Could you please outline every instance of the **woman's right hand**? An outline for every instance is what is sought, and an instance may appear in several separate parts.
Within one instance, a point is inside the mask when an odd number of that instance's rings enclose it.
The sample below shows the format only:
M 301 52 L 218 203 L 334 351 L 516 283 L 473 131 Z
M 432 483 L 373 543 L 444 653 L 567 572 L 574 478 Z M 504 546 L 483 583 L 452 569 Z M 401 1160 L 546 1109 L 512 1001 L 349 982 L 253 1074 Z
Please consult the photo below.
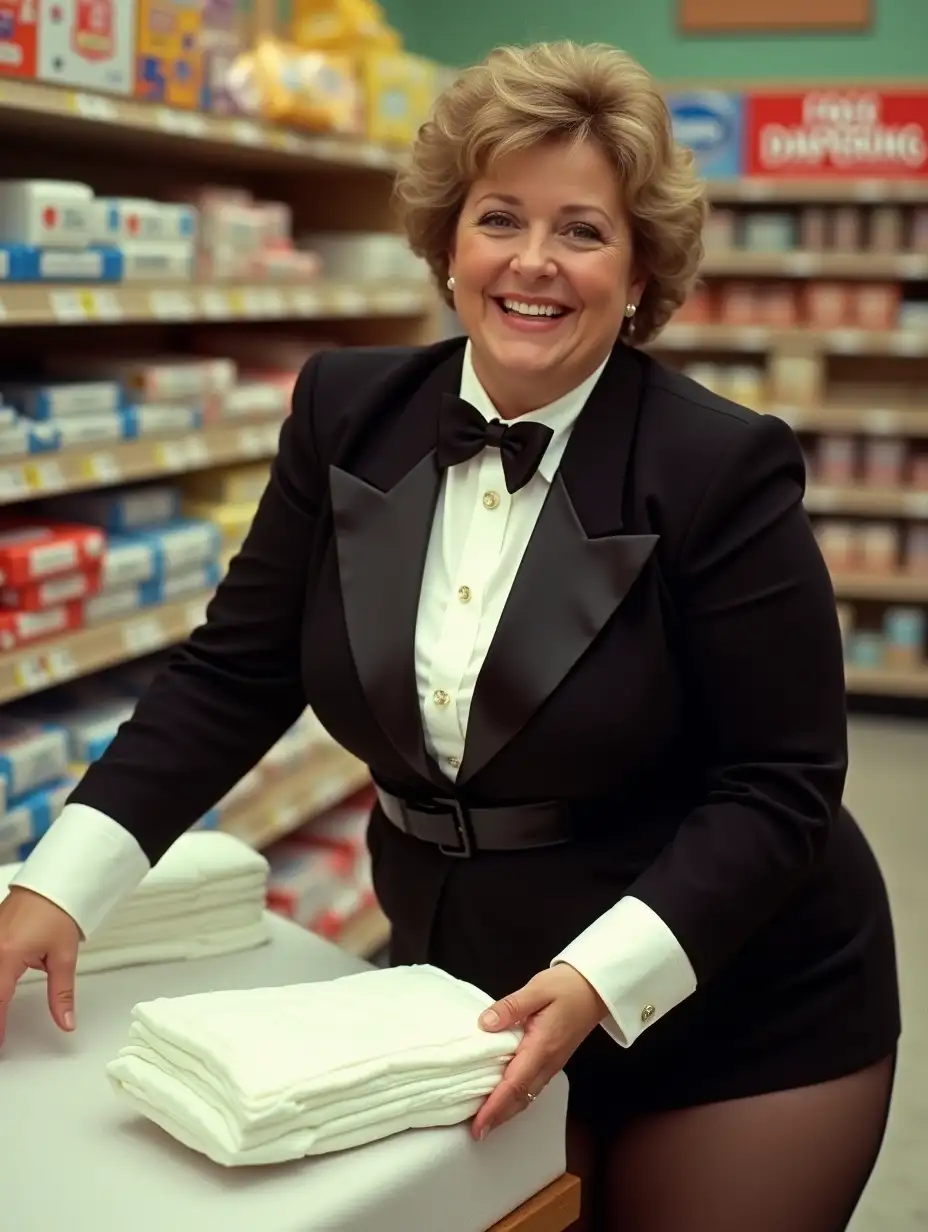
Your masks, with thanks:
M 4 1042 L 7 1013 L 18 982 L 30 967 L 47 973 L 47 995 L 50 1012 L 57 1025 L 66 1032 L 74 1029 L 74 1002 L 75 970 L 80 938 L 78 926 L 70 916 L 48 900 L 24 888 L 13 887 L 4 901 L 0 902 L 0 1045 Z

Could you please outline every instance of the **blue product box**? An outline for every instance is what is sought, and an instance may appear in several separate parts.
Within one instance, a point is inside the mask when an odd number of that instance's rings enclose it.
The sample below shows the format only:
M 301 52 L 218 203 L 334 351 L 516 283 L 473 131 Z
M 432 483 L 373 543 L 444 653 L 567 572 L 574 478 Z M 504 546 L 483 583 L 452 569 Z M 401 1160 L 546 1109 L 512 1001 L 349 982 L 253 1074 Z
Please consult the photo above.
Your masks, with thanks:
M 204 519 L 188 518 L 177 518 L 170 524 L 151 531 L 149 535 L 158 559 L 158 576 L 162 577 L 196 568 L 219 557 L 222 550 L 222 537 L 218 527 Z
M 199 430 L 203 423 L 203 410 L 200 406 L 139 404 L 125 408 L 122 413 L 124 418 L 126 439 L 136 439 L 154 436 L 181 434 Z
M 0 244 L 0 281 L 17 282 L 34 281 L 37 275 L 37 249 L 21 244 Z
M 34 280 L 54 282 L 110 283 L 121 282 L 123 277 L 123 255 L 121 249 L 101 246 L 93 246 L 83 250 L 34 250 L 35 255 L 30 261 L 34 269 Z
M 28 453 L 33 454 L 55 452 L 61 448 L 61 432 L 55 423 L 48 423 L 38 423 L 30 426 L 28 438 Z
M 125 403 L 120 383 L 112 380 L 96 381 L 3 383 L 2 390 L 4 400 L 21 414 L 32 420 L 43 422 L 65 417 L 92 415 L 119 411 Z
M 745 108 L 743 95 L 713 90 L 692 90 L 668 95 L 666 101 L 671 115 L 676 141 L 693 150 L 700 175 L 709 179 L 733 179 L 744 174 L 744 142 Z
M 199 594 L 217 587 L 222 577 L 222 569 L 218 561 L 211 561 L 162 576 L 140 586 L 142 606 L 159 605 Z
M 178 513 L 181 501 L 179 489 L 165 483 L 119 488 L 106 491 L 70 494 L 56 499 L 54 507 L 56 515 L 78 522 L 85 522 L 114 534 L 133 532 L 170 522 Z
M 68 762 L 68 739 L 64 729 L 52 723 L 34 723 L 29 720 L 5 716 L 0 719 L 0 775 L 6 782 L 7 799 L 17 804 L 36 789 L 59 780 L 66 774 Z
M 16 862 L 24 859 L 57 818 L 77 783 L 74 777 L 70 776 L 60 782 L 42 788 L 30 793 L 0 817 L 0 860 Z

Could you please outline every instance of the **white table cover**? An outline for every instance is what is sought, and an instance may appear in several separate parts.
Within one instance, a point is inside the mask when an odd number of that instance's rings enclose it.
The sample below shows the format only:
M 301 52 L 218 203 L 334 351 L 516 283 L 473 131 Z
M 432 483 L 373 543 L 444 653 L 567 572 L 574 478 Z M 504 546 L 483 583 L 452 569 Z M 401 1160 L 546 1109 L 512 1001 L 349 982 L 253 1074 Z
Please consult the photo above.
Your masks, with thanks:
M 44 985 L 20 988 L 10 1012 L 6 1045 L 0 1053 L 0 1105 L 4 1127 L 0 1161 L 3 1227 L 20 1232 L 47 1232 L 54 1227 L 82 1232 L 160 1232 L 214 1225 L 226 1232 L 449 1232 L 482 1232 L 563 1173 L 567 1084 L 563 1076 L 551 1084 L 529 1110 L 479 1144 L 472 1141 L 466 1126 L 409 1132 L 353 1151 L 271 1167 L 236 1170 L 219 1168 L 124 1108 L 107 1083 L 104 1066 L 125 1040 L 131 1008 L 137 1001 L 213 989 L 244 988 L 329 978 L 363 969 L 364 963 L 275 916 L 270 947 L 222 958 L 85 975 L 78 983 L 78 1031 L 72 1036 L 61 1035 L 48 1017 Z

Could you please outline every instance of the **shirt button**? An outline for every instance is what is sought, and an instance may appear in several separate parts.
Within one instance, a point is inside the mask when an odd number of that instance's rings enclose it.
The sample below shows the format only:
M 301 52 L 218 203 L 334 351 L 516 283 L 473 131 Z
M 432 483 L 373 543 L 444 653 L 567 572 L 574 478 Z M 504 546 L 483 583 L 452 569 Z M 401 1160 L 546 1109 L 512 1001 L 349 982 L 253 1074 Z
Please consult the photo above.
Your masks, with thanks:
M 460 602 L 464 604 L 468 603 L 471 599 L 472 595 L 471 589 L 466 585 L 462 585 L 458 589 L 457 595 Z
M 640 1015 L 642 1023 L 647 1023 L 653 1018 L 656 1012 L 655 1006 L 652 1004 L 646 1004 L 642 1010 Z
M 482 500 L 484 507 L 489 510 L 494 510 L 500 505 L 500 495 L 496 492 L 491 490 L 484 493 Z
M 453 768 L 459 768 L 461 763 L 461 759 L 456 756 L 449 756 L 447 759 L 448 764 Z
M 447 706 L 451 701 L 449 693 L 442 689 L 434 690 L 433 697 L 433 702 L 436 706 L 443 707 Z

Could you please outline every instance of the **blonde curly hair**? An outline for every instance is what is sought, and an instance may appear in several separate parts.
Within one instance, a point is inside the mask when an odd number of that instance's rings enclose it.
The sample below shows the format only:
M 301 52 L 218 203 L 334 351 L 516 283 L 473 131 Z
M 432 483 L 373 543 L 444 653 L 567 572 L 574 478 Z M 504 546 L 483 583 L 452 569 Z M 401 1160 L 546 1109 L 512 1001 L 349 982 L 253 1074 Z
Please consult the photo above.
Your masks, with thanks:
M 645 343 L 662 328 L 691 291 L 702 257 L 706 202 L 704 186 L 695 172 L 692 155 L 674 141 L 669 112 L 651 76 L 629 54 L 608 46 L 559 42 L 497 49 L 482 63 L 465 71 L 436 101 L 430 118 L 420 129 L 407 166 L 397 178 L 396 193 L 402 220 L 413 251 L 428 262 L 442 294 L 452 303 L 446 287 L 449 259 L 458 218 L 471 183 L 486 171 L 494 159 L 551 140 L 596 140 L 613 163 L 620 178 L 638 266 L 648 280 L 635 317 L 634 342 Z

